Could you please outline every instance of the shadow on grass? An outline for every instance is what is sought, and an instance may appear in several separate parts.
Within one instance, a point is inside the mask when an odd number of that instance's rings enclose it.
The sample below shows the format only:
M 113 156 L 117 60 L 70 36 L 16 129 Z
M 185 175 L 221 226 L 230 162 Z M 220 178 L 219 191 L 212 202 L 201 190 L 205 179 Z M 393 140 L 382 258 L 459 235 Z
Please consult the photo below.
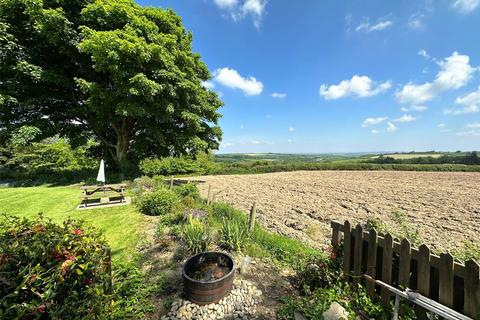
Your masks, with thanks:
M 29 187 L 42 185 L 46 185 L 50 187 L 68 186 L 74 184 L 96 184 L 97 169 L 70 170 L 56 171 L 40 171 L 36 172 L 16 171 L 0 169 L 0 187 Z M 118 173 L 107 174 L 108 183 L 119 183 L 125 180 L 136 178 L 137 173 L 132 173 L 127 175 L 123 175 Z

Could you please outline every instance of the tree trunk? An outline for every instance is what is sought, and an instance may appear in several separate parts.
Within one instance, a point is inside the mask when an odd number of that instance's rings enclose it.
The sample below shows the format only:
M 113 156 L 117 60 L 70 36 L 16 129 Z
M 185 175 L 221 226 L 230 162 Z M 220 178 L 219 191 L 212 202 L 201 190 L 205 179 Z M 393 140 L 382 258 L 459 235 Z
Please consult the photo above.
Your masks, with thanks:
M 130 164 L 128 159 L 129 141 L 129 137 L 128 133 L 124 130 L 119 130 L 119 131 L 115 148 L 115 160 L 123 176 L 128 170 Z
M 97 132 L 97 136 L 102 142 L 106 148 L 109 153 L 111 157 L 115 162 L 123 178 L 125 173 L 132 167 L 128 158 L 128 154 L 130 147 L 130 139 L 132 132 L 134 123 L 125 118 L 120 121 L 116 122 L 110 124 L 110 128 L 113 128 L 114 134 L 107 134 L 105 131 L 101 132 Z

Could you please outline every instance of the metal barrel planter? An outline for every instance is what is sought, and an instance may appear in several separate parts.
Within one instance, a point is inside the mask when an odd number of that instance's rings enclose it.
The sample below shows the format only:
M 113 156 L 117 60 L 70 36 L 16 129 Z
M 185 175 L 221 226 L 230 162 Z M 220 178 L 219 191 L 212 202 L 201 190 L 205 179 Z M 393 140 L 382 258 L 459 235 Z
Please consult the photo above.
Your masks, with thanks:
M 235 264 L 233 259 L 227 254 L 218 252 L 203 252 L 189 258 L 185 263 L 182 269 L 183 289 L 185 298 L 198 305 L 205 305 L 218 302 L 230 292 L 232 288 L 235 272 Z M 200 270 L 204 264 L 208 264 L 210 263 L 217 263 L 222 265 L 226 270 L 222 276 L 217 279 L 212 280 L 196 279 L 191 275 L 194 270 Z

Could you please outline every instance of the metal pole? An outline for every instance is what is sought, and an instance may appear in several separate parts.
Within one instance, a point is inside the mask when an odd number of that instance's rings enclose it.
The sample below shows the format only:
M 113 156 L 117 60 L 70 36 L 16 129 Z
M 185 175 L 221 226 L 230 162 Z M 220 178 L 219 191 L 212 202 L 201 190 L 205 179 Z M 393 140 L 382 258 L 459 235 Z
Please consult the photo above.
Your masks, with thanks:
M 399 314 L 400 301 L 400 297 L 401 296 L 397 295 L 395 297 L 395 303 L 394 312 L 392 320 L 398 320 Z

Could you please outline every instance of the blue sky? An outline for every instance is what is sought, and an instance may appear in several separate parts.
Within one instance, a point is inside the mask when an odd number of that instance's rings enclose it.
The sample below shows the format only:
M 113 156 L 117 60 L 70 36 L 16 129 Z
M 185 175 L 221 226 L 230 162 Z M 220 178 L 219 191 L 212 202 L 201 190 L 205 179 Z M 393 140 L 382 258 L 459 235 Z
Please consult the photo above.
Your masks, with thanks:
M 225 132 L 220 152 L 306 152 L 311 153 L 332 152 L 458 150 L 480 150 L 480 4 L 480 0 L 380 0 L 376 1 L 264 0 L 171 0 L 167 1 L 137 0 L 139 4 L 173 8 L 182 18 L 187 29 L 194 33 L 194 50 L 200 54 L 212 73 L 213 79 L 205 85 L 218 92 L 225 104 L 221 111 L 223 115 L 220 125 Z

